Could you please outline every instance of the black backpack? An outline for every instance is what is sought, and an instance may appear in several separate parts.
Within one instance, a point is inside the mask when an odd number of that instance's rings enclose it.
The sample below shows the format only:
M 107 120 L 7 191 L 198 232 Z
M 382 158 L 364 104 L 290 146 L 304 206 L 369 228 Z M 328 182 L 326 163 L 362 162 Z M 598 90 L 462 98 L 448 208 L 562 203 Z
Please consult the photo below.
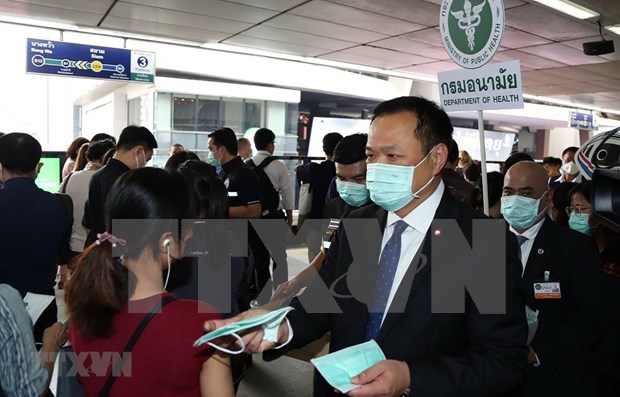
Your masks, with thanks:
M 252 159 L 245 160 L 245 163 L 254 171 L 258 178 L 259 184 L 259 193 L 262 210 L 262 218 L 273 218 L 278 216 L 278 208 L 280 201 L 279 193 L 274 187 L 264 169 L 273 161 L 275 160 L 272 156 L 268 156 L 258 167 Z

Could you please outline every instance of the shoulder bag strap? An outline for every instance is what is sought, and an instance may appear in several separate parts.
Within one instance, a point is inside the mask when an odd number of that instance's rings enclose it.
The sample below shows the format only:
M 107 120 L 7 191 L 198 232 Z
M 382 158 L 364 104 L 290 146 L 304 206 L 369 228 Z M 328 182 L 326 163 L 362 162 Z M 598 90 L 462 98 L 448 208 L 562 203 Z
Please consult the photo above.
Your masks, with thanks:
M 127 353 L 131 352 L 142 333 L 152 318 L 167 304 L 177 299 L 177 298 L 171 295 L 168 295 L 157 302 L 143 318 L 130 338 L 123 351 L 123 353 Z M 124 355 L 113 364 L 112 370 L 104 386 L 98 394 L 99 397 L 108 397 L 111 389 L 117 377 L 113 374 L 119 373 L 125 363 Z

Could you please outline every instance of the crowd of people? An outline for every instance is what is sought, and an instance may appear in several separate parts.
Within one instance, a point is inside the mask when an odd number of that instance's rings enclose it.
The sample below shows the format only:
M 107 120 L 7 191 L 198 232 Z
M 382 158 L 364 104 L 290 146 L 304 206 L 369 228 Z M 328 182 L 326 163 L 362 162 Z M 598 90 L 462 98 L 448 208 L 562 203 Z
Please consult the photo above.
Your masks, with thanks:
M 540 165 L 527 153 L 512 153 L 499 172 L 488 172 L 488 217 L 484 215 L 480 165 L 452 139 L 452 125 L 447 114 L 434 103 L 420 97 L 402 97 L 380 103 L 374 110 L 369 132 L 345 136 L 335 132 L 323 137 L 324 162 L 309 162 L 294 169 L 298 182 L 310 185 L 311 207 L 299 229 L 307 236 L 308 268 L 289 279 L 286 248 L 293 233 L 293 194 L 286 165 L 273 157 L 277 136 L 267 128 L 257 129 L 252 143 L 225 126 L 209 134 L 207 162 L 179 145 L 171 146 L 165 168 L 146 167 L 159 145 L 147 127 L 127 126 L 117 138 L 102 133 L 89 141 L 79 137 L 69 146 L 59 195 L 45 192 L 35 185 L 42 148 L 29 134 L 11 133 L 0 137 L 0 320 L 0 395 L 15 396 L 47 395 L 55 357 L 68 338 L 75 354 L 84 354 L 85 373 L 77 371 L 77 380 L 85 396 L 116 395 L 233 396 L 251 363 L 251 354 L 262 352 L 267 362 L 329 334 L 331 352 L 375 340 L 387 358 L 351 379 L 356 386 L 348 396 L 615 396 L 620 392 L 620 234 L 597 220 L 592 211 L 592 185 L 573 162 L 577 147 L 566 148 L 561 158 L 546 157 Z M 478 221 L 502 222 L 504 234 L 487 238 L 503 248 L 501 265 L 482 255 L 482 263 L 449 263 L 484 282 L 476 268 L 504 266 L 501 285 L 505 298 L 502 312 L 484 313 L 472 290 L 463 288 L 463 310 L 443 313 L 433 310 L 434 261 L 440 261 L 434 239 L 442 237 L 438 221 L 453 220 L 471 246 L 486 242 L 477 240 L 474 226 Z M 274 343 L 259 326 L 244 333 L 245 353 L 233 356 L 193 342 L 208 331 L 268 312 L 259 306 L 268 303 L 295 307 L 280 324 Z M 20 299 L 28 293 L 53 296 L 58 266 L 61 277 L 57 287 L 64 289 L 69 325 L 58 323 L 58 310 L 54 299 L 32 327 Z M 347 229 L 347 220 L 372 220 L 380 229 L 379 239 L 369 230 Z M 314 396 L 338 395 L 318 372 L 314 379 Z M 95 359 L 105 352 L 131 353 L 131 362 Z M 308 302 L 332 302 L 338 310 L 308 310 Z M 537 331 L 529 335 L 526 310 L 537 313 Z M 419 255 L 426 257 L 426 266 L 416 266 Z M 131 376 L 115 375 L 130 366 Z M 42 342 L 41 354 L 34 346 Z

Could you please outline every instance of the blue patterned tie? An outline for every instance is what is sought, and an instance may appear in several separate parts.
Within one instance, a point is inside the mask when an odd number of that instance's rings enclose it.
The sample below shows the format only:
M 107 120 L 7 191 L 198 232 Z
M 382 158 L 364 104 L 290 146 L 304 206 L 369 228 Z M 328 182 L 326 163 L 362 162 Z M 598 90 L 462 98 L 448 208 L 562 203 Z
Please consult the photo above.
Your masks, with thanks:
M 401 249 L 401 236 L 408 226 L 404 220 L 399 220 L 392 225 L 394 226 L 392 235 L 386 244 L 380 257 L 375 288 L 364 339 L 366 341 L 374 339 L 378 336 L 384 314 L 394 279 L 400 257 Z

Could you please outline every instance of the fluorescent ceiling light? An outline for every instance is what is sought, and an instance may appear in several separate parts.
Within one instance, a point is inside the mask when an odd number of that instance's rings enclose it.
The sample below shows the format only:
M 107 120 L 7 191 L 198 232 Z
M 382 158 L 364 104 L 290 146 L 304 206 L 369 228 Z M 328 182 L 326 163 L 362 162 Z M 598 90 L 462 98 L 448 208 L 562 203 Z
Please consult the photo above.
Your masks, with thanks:
M 607 26 L 604 28 L 618 35 L 620 35 L 620 25 L 614 25 L 612 26 Z
M 576 18 L 581 19 L 586 19 L 594 17 L 599 15 L 599 14 L 587 8 L 574 3 L 567 0 L 535 0 L 537 2 L 557 10 L 561 12 Z
M 576 103 L 542 96 L 538 96 L 524 93 L 522 98 L 549 104 L 553 104 L 571 108 L 576 109 L 574 110 L 582 109 L 601 112 L 604 113 L 612 113 L 620 116 L 620 110 L 611 109 L 598 107 L 596 106 L 580 103 Z

